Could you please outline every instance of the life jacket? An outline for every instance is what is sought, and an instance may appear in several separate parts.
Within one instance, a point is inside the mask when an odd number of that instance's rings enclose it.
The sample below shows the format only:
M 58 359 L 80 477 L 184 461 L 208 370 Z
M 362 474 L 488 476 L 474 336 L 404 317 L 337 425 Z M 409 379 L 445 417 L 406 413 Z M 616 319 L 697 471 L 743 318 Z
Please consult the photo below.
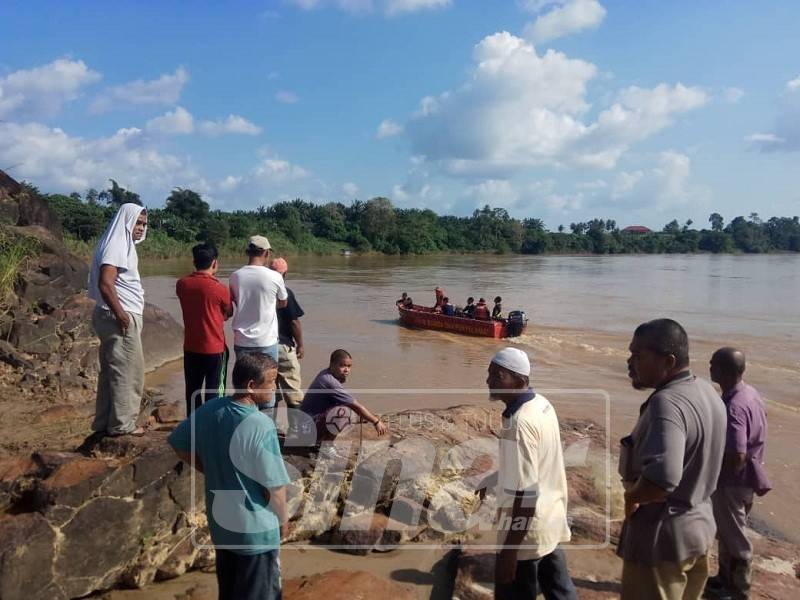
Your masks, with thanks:
M 474 318 L 479 319 L 490 319 L 490 314 L 489 309 L 485 303 L 479 303 L 475 305 Z

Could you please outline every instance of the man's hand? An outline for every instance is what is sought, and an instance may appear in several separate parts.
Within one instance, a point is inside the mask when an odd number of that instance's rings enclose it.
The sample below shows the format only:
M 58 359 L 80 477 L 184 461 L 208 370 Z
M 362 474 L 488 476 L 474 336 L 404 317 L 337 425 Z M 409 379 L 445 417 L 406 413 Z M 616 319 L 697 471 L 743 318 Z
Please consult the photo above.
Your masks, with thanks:
M 298 359 L 302 359 L 304 356 L 304 346 L 300 345 L 296 347 L 296 355 Z
M 383 420 L 378 419 L 378 421 L 374 423 L 374 426 L 376 431 L 379 436 L 382 436 L 387 433 L 388 429 L 386 425 L 381 421 Z
M 625 518 L 628 519 L 639 509 L 640 504 L 631 500 L 626 493 L 625 498 Z
M 120 328 L 122 335 L 125 336 L 130 326 L 130 318 L 127 312 L 122 311 L 115 315 L 115 316 Z
M 506 585 L 513 583 L 515 577 L 517 565 L 517 548 L 505 548 L 497 554 L 495 569 L 495 591 L 499 586 Z M 502 597 L 496 595 L 497 598 Z

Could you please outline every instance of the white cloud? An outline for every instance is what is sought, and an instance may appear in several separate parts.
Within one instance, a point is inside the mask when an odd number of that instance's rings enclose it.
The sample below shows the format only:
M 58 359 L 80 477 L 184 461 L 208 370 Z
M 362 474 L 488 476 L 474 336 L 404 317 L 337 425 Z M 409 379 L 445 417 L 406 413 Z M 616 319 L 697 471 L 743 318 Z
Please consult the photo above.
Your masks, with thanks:
M 225 120 L 209 121 L 205 121 L 200 124 L 198 129 L 205 134 L 214 137 L 229 134 L 236 134 L 256 136 L 262 132 L 262 128 L 258 126 L 241 116 L 231 114 Z
M 298 102 L 299 100 L 298 96 L 294 93 L 290 91 L 284 90 L 279 90 L 275 95 L 275 99 L 280 102 L 286 104 L 293 104 Z
M 526 26 L 524 36 L 536 44 L 540 44 L 587 29 L 598 27 L 606 15 L 606 9 L 596 0 L 564 0 L 551 3 L 556 5 L 552 10 L 540 16 L 533 22 Z M 528 3 L 527 7 L 537 12 L 542 10 L 549 3 Z
M 506 180 L 501 180 L 487 179 L 477 184 L 466 187 L 466 194 L 474 200 L 474 207 L 481 207 L 487 204 L 492 206 L 509 208 L 515 205 L 519 199 L 520 195 L 511 182 Z
M 285 160 L 274 158 L 264 158 L 251 172 L 251 176 L 256 179 L 263 181 L 273 182 L 283 182 L 307 178 L 310 174 L 306 170 Z
M 15 71 L 0 79 L 0 119 L 19 119 L 42 116 L 48 117 L 57 114 L 64 104 L 77 98 L 82 87 L 97 82 L 102 78 L 100 74 L 88 68 L 83 61 L 61 58 L 42 66 Z
M 178 105 L 173 111 L 169 111 L 163 115 L 152 119 L 147 122 L 144 129 L 149 133 L 168 135 L 182 135 L 191 134 L 194 130 L 194 120 L 192 114 Z
M 491 178 L 508 178 L 515 172 L 537 166 L 577 166 L 610 169 L 631 146 L 669 126 L 676 116 L 705 104 L 708 95 L 698 88 L 663 83 L 651 89 L 631 87 L 619 92 L 615 103 L 599 113 L 594 123 L 585 119 L 590 105 L 586 97 L 588 84 L 598 73 L 593 64 L 550 50 L 540 56 L 531 44 L 505 31 L 484 38 L 474 49 L 475 65 L 466 82 L 455 90 L 424 98 L 405 128 L 414 151 L 449 175 Z
M 390 119 L 385 119 L 378 126 L 376 134 L 376 138 L 380 140 L 383 139 L 398 135 L 403 132 L 403 127 Z
M 778 112 L 772 132 L 754 133 L 746 138 L 752 147 L 763 152 L 787 152 L 800 151 L 800 77 L 787 82 L 785 89 L 779 100 Z
M 600 179 L 595 180 L 586 182 L 580 182 L 575 185 L 576 189 L 587 190 L 591 191 L 605 189 L 608 187 L 608 183 L 604 180 Z
M 351 199 L 355 198 L 358 194 L 360 190 L 358 185 L 352 182 L 347 182 L 342 185 L 342 191 L 345 196 Z
M 137 80 L 107 89 L 95 99 L 91 106 L 92 110 L 99 113 L 124 108 L 133 105 L 145 105 L 168 106 L 178 102 L 184 85 L 189 81 L 189 75 L 186 69 L 180 67 L 172 74 L 165 74 L 154 80 Z
M 181 158 L 159 151 L 139 128 L 120 129 L 111 136 L 91 139 L 70 136 L 59 128 L 51 128 L 38 123 L 0 123 L 0 164 L 16 165 L 12 173 L 16 178 L 33 181 L 43 189 L 62 192 L 80 191 L 89 187 L 102 188 L 107 186 L 109 177 L 118 180 L 120 184 L 141 194 L 145 200 L 156 197 L 159 203 L 171 188 L 196 182 L 197 174 Z
M 423 10 L 435 10 L 449 8 L 452 4 L 452 0 L 387 0 L 385 8 L 385 13 L 390 16 L 416 12 Z
M 618 198 L 626 195 L 632 192 L 644 176 L 644 172 L 640 170 L 633 172 L 621 172 L 617 174 L 611 190 L 611 198 Z
M 724 90 L 723 94 L 723 98 L 726 102 L 734 104 L 734 103 L 738 103 L 745 94 L 745 92 L 739 88 L 735 87 L 729 87 Z

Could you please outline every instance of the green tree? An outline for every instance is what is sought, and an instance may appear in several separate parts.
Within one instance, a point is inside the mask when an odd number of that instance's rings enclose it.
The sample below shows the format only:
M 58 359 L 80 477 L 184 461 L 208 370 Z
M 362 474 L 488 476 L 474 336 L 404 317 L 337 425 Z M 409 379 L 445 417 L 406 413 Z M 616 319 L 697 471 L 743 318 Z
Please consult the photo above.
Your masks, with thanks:
M 681 230 L 680 226 L 676 218 L 664 226 L 662 232 L 672 235 L 677 235 Z
M 202 199 L 200 195 L 192 190 L 184 188 L 174 188 L 166 200 L 165 206 L 165 210 L 172 215 L 194 224 L 202 224 L 205 220 L 209 213 L 209 205 Z
M 110 179 L 111 187 L 99 193 L 98 198 L 114 208 L 119 208 L 122 204 L 131 203 L 142 205 L 139 195 L 120 186 L 118 184 L 114 179 Z
M 709 221 L 711 225 L 712 231 L 716 231 L 719 232 L 723 231 L 724 223 L 723 217 L 718 213 L 714 212 L 709 217 Z

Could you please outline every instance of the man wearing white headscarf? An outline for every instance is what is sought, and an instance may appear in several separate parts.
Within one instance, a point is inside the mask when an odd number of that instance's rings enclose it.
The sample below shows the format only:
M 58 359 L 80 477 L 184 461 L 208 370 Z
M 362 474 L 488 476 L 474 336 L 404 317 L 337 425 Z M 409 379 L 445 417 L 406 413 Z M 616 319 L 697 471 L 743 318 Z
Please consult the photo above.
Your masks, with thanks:
M 509 347 L 498 352 L 490 363 L 487 380 L 491 400 L 501 400 L 505 405 L 500 436 L 499 468 L 497 474 L 497 500 L 500 516 L 498 523 L 498 544 L 500 548 L 496 561 L 495 578 L 495 597 L 499 600 L 522 598 L 536 598 L 539 592 L 553 600 L 577 600 L 577 594 L 569 574 L 564 554 L 557 545 L 570 540 L 571 534 L 567 520 L 567 486 L 558 419 L 554 408 L 546 398 L 531 389 L 529 380 L 531 369 L 528 354 L 516 348 Z
M 139 273 L 136 245 L 146 239 L 147 213 L 145 207 L 132 203 L 124 203 L 119 209 L 97 245 L 93 258 L 89 281 L 89 296 L 97 302 L 91 321 L 100 341 L 99 357 L 100 365 L 96 401 L 96 414 L 91 428 L 98 435 L 142 435 L 144 430 L 136 426 L 144 385 L 144 359 L 141 340 L 144 305 L 144 294 Z

